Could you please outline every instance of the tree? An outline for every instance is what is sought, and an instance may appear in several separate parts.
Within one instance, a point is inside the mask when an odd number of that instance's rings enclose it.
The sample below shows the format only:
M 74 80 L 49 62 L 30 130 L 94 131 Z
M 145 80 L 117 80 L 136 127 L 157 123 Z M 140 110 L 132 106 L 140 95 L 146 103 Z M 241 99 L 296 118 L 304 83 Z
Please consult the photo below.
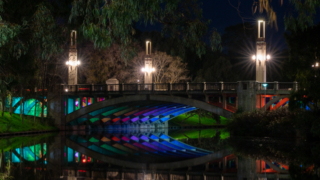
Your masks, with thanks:
M 157 52 L 151 55 L 152 61 L 152 65 L 155 69 L 155 72 L 153 72 L 153 82 L 158 83 L 175 83 L 188 80 L 187 74 L 188 72 L 187 67 L 187 63 L 183 63 L 179 57 L 174 57 L 169 55 L 164 52 Z M 144 74 L 141 70 L 145 65 L 144 63 L 145 59 L 145 52 L 141 50 L 136 57 L 134 57 L 127 67 L 122 70 L 121 74 L 127 74 L 121 79 L 125 82 L 132 83 L 137 83 L 137 81 L 142 82 Z
M 84 65 L 80 67 L 80 73 L 84 75 L 86 83 L 95 83 L 93 84 L 105 83 L 106 80 L 112 77 L 116 76 L 120 73 L 121 69 L 125 67 L 125 64 L 121 56 L 121 50 L 119 44 L 113 44 L 109 47 L 104 49 L 95 49 L 93 42 L 87 42 L 83 44 L 85 45 L 80 46 L 79 51 L 79 58 L 82 59 Z
M 320 76 L 319 67 L 316 67 L 316 62 L 320 63 L 319 56 L 320 58 L 320 39 L 319 35 L 320 27 L 320 23 L 318 25 L 311 27 L 304 31 L 300 30 L 296 31 L 293 30 L 289 33 L 285 34 L 289 49 L 289 58 L 284 62 L 283 67 L 284 73 L 289 79 L 293 79 L 299 82 L 299 92 L 292 96 L 289 101 L 292 108 L 301 108 L 301 101 L 305 107 L 311 101 L 313 101 L 313 105 L 316 112 L 318 109 L 318 105 L 320 98 L 320 85 Z M 311 66 L 314 65 L 314 67 Z
M 134 27 L 135 23 L 143 22 L 147 24 L 161 23 L 162 27 L 162 34 L 165 36 L 175 38 L 179 43 L 181 48 L 189 48 L 198 54 L 199 56 L 205 53 L 205 43 L 200 39 L 207 35 L 208 35 L 208 21 L 205 21 L 202 16 L 202 12 L 197 1 L 198 0 L 160 0 L 148 1 L 140 0 L 136 1 L 130 0 L 131 1 L 99 0 L 75 0 L 73 6 L 69 20 L 69 22 L 81 22 L 81 27 L 80 28 L 85 38 L 87 38 L 93 41 L 95 46 L 103 48 L 109 46 L 114 42 L 124 45 L 126 48 L 131 43 L 135 32 Z M 212 31 L 209 35 L 212 49 L 217 49 L 220 42 L 219 34 L 215 31 Z M 128 53 L 127 49 L 123 49 L 127 52 Z
M 292 0 L 288 2 L 290 2 L 290 6 L 293 6 L 293 12 L 290 7 L 290 11 L 284 18 L 286 28 L 291 28 L 295 31 L 300 30 L 304 30 L 308 28 L 308 26 L 312 26 L 314 22 L 315 16 L 317 12 L 320 8 L 320 2 L 317 0 Z M 253 14 L 259 12 L 260 14 L 265 13 L 267 14 L 268 18 L 267 22 L 272 26 L 275 26 L 276 29 L 278 29 L 277 20 L 277 12 L 273 10 L 272 0 L 254 0 L 252 6 L 252 10 Z M 238 2 L 238 6 L 234 6 L 229 0 L 229 4 L 237 10 L 240 17 L 242 18 L 243 22 L 246 17 L 242 17 L 240 8 L 241 2 L 241 1 Z M 282 7 L 284 0 L 280 0 L 280 4 Z

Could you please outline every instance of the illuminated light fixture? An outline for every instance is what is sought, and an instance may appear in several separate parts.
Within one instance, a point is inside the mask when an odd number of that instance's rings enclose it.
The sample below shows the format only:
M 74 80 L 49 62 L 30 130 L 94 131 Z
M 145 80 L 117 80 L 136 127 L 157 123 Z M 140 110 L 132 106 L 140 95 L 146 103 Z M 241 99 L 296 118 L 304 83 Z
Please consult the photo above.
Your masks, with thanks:
M 68 89 L 65 89 L 66 92 L 68 92 Z
M 270 55 L 267 55 L 267 60 L 269 60 L 271 58 Z
M 318 67 L 319 65 L 318 61 L 315 66 Z
M 311 66 L 314 67 L 314 65 Z
M 80 65 L 80 61 L 68 61 L 67 60 L 66 65 L 75 66 L 76 66 Z
M 142 72 L 145 72 L 150 73 L 155 71 L 155 68 L 142 68 Z
M 263 87 L 267 87 L 269 85 L 267 84 L 262 84 Z
M 252 57 L 252 60 L 256 60 L 256 56 L 254 54 Z

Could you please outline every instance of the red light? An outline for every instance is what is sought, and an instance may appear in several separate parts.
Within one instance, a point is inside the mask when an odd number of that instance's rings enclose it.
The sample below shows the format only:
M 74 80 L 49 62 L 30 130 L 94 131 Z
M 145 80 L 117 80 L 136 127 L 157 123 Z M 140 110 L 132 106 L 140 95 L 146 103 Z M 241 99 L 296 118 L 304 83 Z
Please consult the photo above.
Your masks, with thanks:
M 86 160 L 84 159 L 81 161 L 84 163 L 86 163 Z

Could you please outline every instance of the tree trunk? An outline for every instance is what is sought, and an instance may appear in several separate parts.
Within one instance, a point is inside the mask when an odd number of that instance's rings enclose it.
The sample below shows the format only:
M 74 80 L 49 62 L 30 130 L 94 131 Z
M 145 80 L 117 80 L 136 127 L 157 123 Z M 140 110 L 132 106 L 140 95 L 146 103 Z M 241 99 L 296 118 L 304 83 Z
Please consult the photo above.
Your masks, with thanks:
M 35 104 L 34 117 L 34 124 L 36 121 L 36 110 L 37 104 L 37 100 L 35 98 Z
M 22 109 L 23 107 L 22 112 L 22 124 L 24 124 L 24 102 L 25 102 L 23 98 L 22 105 Z
M 12 116 L 13 110 L 12 104 L 12 100 L 13 98 L 11 93 L 10 99 L 10 103 L 9 101 L 10 107 L 9 111 L 10 115 L 11 116 Z
M 4 110 L 5 102 L 5 98 L 3 97 L 1 97 L 2 103 L 1 109 L 2 111 L 2 118 L 4 115 Z

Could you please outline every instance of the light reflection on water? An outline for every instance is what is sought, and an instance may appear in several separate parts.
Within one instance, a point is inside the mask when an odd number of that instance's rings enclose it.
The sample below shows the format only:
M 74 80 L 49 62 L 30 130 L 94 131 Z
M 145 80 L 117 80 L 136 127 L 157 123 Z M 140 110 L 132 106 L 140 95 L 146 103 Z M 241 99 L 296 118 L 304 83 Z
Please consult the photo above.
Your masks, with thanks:
M 247 179 L 261 179 L 265 178 L 272 179 L 290 179 L 291 176 L 298 177 L 306 176 L 317 179 L 319 174 L 318 161 L 319 157 L 316 153 L 320 149 L 318 143 L 309 143 L 297 140 L 282 140 L 243 138 L 229 138 L 229 134 L 223 129 L 205 129 L 199 130 L 191 129 L 189 130 L 134 132 L 122 131 L 117 132 L 89 133 L 78 132 L 26 137 L 19 137 L 0 139 L 0 169 L 3 175 L 7 174 L 5 169 L 9 161 L 11 162 L 10 173 L 15 179 L 86 179 L 153 179 L 212 179 L 216 180 Z

